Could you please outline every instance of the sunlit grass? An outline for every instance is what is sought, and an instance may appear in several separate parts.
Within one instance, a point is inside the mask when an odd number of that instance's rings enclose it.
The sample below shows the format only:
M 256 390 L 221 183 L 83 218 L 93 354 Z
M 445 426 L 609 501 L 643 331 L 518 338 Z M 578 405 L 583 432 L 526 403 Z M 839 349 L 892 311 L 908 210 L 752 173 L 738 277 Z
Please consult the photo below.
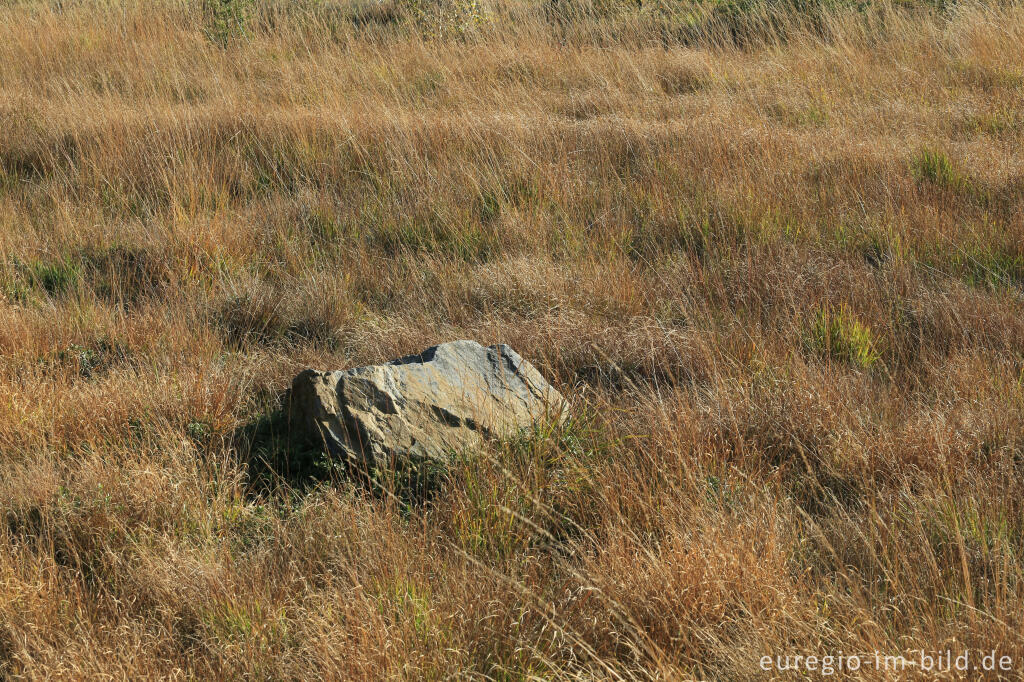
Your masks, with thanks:
M 1020 58 L 1024 13 L 1014 4 L 791 2 L 430 2 L 340 0 L 175 2 L 0 2 L 0 530 L 0 678 L 154 677 L 212 679 L 759 679 L 761 655 L 991 648 L 1024 661 L 1023 395 L 1024 245 Z M 456 338 L 511 344 L 571 401 L 571 421 L 373 479 L 299 438 L 288 418 L 288 385 L 298 371 L 374 364 Z

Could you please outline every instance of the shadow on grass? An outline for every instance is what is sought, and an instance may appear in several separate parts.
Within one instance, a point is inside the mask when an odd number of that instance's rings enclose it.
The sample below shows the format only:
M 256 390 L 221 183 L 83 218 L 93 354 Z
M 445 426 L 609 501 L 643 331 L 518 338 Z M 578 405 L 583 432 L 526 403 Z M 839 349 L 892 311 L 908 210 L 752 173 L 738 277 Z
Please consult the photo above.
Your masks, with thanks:
M 290 391 L 285 391 L 273 397 L 262 413 L 235 430 L 232 436 L 235 451 L 248 472 L 248 493 L 256 498 L 285 491 L 305 493 L 323 482 L 339 480 L 345 473 L 324 449 L 310 441 L 289 418 Z

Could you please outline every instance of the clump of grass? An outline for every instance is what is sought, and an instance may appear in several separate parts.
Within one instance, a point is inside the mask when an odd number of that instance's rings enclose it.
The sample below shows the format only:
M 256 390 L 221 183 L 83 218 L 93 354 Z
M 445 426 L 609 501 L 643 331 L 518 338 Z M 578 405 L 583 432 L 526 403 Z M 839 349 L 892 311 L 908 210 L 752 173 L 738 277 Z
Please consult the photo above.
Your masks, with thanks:
M 991 191 L 977 182 L 958 168 L 946 153 L 935 149 L 924 147 L 911 160 L 911 170 L 918 182 L 955 197 L 968 200 L 971 204 L 983 208 L 989 208 L 994 203 Z
M 819 308 L 815 313 L 807 331 L 805 345 L 816 354 L 863 369 L 870 369 L 878 363 L 881 357 L 875 337 L 870 327 L 857 319 L 849 307 L 843 304 L 837 307 L 826 305 Z
M 159 295 L 171 282 L 172 277 L 166 254 L 153 252 L 141 246 L 114 245 L 101 249 L 85 249 L 76 254 L 82 263 L 81 274 L 84 282 L 99 296 L 113 303 L 125 305 L 136 304 Z
M 475 209 L 481 223 L 488 224 L 499 218 L 502 208 L 501 200 L 497 194 L 493 192 L 485 192 L 480 195 L 476 202 Z
M 369 236 L 367 241 L 375 247 L 385 252 L 398 255 L 403 252 L 415 252 L 440 255 L 468 262 L 486 262 L 501 250 L 501 236 L 491 224 L 499 209 L 498 203 L 481 203 L 478 222 L 464 225 L 456 225 L 432 217 L 409 219 L 383 225 Z
M 949 260 L 954 270 L 962 273 L 968 283 L 995 289 L 1009 287 L 1024 287 L 1024 257 L 1019 252 L 992 244 L 973 244 L 960 247 L 951 253 Z
M 954 165 L 948 155 L 939 150 L 924 147 L 912 158 L 911 165 L 915 178 L 922 182 L 926 182 L 938 187 L 953 190 L 962 190 L 970 187 L 970 181 Z
M 487 16 L 479 0 L 402 0 L 409 15 L 425 37 L 438 38 L 466 38 L 485 24 L 487 20 Z
M 59 259 L 51 261 L 35 260 L 23 264 L 22 271 L 26 279 L 31 285 L 42 289 L 47 295 L 56 296 L 76 290 L 81 283 L 82 277 L 80 265 L 68 259 Z
M 908 256 L 910 249 L 905 245 L 901 234 L 888 226 L 869 226 L 840 224 L 833 231 L 833 237 L 840 247 L 860 255 L 870 267 L 880 267 L 885 264 L 896 264 L 904 262 Z
M 57 354 L 56 359 L 59 363 L 70 365 L 82 378 L 90 378 L 103 372 L 118 360 L 124 358 L 125 352 L 105 339 L 100 339 L 90 345 L 76 344 L 71 344 Z
M 32 286 L 16 271 L 6 267 L 0 277 L 0 292 L 9 303 L 18 305 L 22 305 L 28 302 L 32 296 L 33 290 Z
M 714 76 L 710 69 L 699 65 L 681 64 L 667 64 L 659 70 L 657 77 L 658 83 L 664 93 L 668 95 L 683 95 L 694 94 L 711 88 L 714 84 Z
M 448 503 L 455 510 L 448 525 L 454 541 L 465 550 L 476 555 L 508 558 L 542 540 L 548 521 L 539 517 L 542 512 L 537 503 L 542 499 L 550 499 L 553 476 L 563 455 L 551 430 L 537 430 L 499 444 L 493 451 L 483 452 L 463 461 L 463 465 L 451 471 L 448 494 L 453 499 Z
M 797 107 L 784 103 L 779 102 L 768 107 L 769 114 L 789 127 L 822 127 L 827 124 L 829 116 L 828 111 L 820 105 L 813 103 Z
M 992 112 L 976 113 L 966 115 L 955 123 L 955 130 L 969 135 L 982 134 L 994 137 L 1010 139 L 1024 129 L 1024 116 L 1009 107 L 998 109 Z
M 255 0 L 204 0 L 204 7 L 207 18 L 207 34 L 210 39 L 222 46 L 226 46 L 234 40 L 248 37 L 250 33 L 249 23 Z

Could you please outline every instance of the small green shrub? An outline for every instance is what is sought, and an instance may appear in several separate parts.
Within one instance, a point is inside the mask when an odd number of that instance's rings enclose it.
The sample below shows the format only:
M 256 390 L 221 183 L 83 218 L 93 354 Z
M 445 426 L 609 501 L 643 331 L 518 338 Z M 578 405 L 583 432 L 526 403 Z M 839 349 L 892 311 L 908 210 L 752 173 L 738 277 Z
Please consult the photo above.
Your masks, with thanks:
M 79 375 L 84 378 L 89 378 L 109 365 L 113 350 L 109 344 L 101 340 L 94 347 L 77 344 L 71 344 L 57 354 L 57 360 L 62 363 L 66 363 L 77 367 Z
M 464 38 L 483 25 L 486 21 L 485 13 L 478 0 L 403 0 L 407 13 L 425 37 L 446 38 Z
M 250 33 L 248 26 L 254 0 L 204 0 L 204 4 L 207 26 L 206 31 L 209 38 L 222 46 L 229 44 L 232 40 L 249 37 Z
M 837 308 L 826 305 L 816 312 L 807 333 L 806 345 L 810 351 L 820 356 L 848 363 L 853 366 L 868 370 L 881 359 L 871 328 L 856 319 L 845 303 Z
M 212 426 L 208 421 L 202 420 L 191 420 L 186 425 L 186 432 L 189 438 L 197 445 L 204 445 L 208 442 L 212 435 Z

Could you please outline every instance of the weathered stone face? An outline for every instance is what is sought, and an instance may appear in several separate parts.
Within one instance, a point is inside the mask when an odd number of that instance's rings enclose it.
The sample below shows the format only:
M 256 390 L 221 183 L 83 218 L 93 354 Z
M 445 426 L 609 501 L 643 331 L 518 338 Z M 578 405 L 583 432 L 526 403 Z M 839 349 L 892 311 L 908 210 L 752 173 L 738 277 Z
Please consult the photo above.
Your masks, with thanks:
M 291 404 L 293 424 L 304 430 L 309 438 L 322 443 L 333 455 L 372 469 L 426 459 L 436 459 L 480 445 L 486 439 L 508 437 L 545 420 L 562 420 L 566 415 L 566 401 L 532 366 L 506 345 L 484 347 L 472 340 L 449 342 L 385 364 L 330 372 L 306 370 L 293 380 Z

